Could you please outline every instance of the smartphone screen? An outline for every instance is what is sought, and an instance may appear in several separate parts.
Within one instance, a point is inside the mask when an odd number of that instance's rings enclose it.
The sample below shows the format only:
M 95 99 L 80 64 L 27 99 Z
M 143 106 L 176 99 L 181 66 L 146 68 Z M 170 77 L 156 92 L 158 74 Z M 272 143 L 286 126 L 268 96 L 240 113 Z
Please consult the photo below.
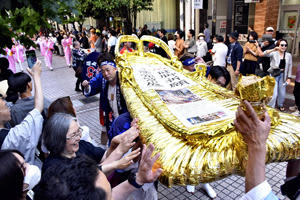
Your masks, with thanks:
M 32 68 L 36 62 L 37 60 L 36 54 L 34 50 L 28 50 L 30 51 L 26 51 L 26 56 L 29 69 L 30 68 Z

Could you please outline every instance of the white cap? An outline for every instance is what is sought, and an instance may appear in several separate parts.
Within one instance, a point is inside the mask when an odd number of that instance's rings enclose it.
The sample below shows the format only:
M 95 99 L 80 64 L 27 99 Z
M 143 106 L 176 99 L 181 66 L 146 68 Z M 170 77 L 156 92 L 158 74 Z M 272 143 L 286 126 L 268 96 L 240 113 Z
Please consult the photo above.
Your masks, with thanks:
M 268 27 L 267 26 L 266 31 L 274 31 L 273 27 Z

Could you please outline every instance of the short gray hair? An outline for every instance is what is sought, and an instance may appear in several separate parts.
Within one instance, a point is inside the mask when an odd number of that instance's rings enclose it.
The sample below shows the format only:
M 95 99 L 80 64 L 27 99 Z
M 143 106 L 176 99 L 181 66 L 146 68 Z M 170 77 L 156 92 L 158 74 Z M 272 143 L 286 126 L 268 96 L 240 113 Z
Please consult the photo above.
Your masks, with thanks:
M 74 49 L 76 46 L 76 45 L 80 45 L 80 43 L 78 41 L 74 41 L 73 44 Z
M 66 136 L 72 121 L 77 121 L 77 119 L 72 116 L 72 115 L 64 113 L 56 113 L 48 119 L 44 127 L 43 133 L 43 137 L 44 143 L 46 147 L 50 152 L 53 155 L 60 155 L 64 150 L 66 143 Z

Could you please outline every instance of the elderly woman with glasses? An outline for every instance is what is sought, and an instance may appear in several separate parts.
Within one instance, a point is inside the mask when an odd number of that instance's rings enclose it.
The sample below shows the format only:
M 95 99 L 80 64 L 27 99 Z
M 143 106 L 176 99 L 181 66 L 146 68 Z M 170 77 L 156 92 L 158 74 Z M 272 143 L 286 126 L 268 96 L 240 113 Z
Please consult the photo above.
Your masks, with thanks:
M 135 125 L 126 132 L 119 136 L 113 141 L 111 141 L 117 145 L 113 145 L 106 151 L 100 147 L 96 147 L 90 143 L 83 140 L 81 140 L 82 131 L 75 117 L 69 114 L 63 113 L 56 113 L 48 119 L 44 127 L 43 136 L 43 141 L 50 154 L 45 161 L 42 170 L 44 173 L 50 166 L 68 162 L 77 155 L 83 154 L 89 157 L 98 163 L 99 163 L 100 167 L 104 173 L 108 173 L 116 169 L 124 169 L 133 163 L 133 159 L 137 157 L 140 153 L 140 148 L 139 148 L 122 158 L 123 154 L 127 152 L 134 144 L 133 140 L 138 136 L 139 132 L 137 125 Z
M 292 57 L 290 53 L 286 52 L 288 43 L 285 39 L 281 39 L 277 41 L 277 45 L 274 49 L 263 51 L 265 52 L 260 52 L 260 56 L 265 56 L 270 57 L 271 61 L 270 62 L 270 67 L 267 71 L 274 77 L 276 81 L 274 89 L 273 96 L 269 104 L 269 106 L 273 107 L 274 108 L 276 104 L 276 100 L 277 101 L 277 105 L 280 111 L 284 111 L 283 103 L 284 103 L 286 91 L 286 86 L 291 83 L 292 67 Z

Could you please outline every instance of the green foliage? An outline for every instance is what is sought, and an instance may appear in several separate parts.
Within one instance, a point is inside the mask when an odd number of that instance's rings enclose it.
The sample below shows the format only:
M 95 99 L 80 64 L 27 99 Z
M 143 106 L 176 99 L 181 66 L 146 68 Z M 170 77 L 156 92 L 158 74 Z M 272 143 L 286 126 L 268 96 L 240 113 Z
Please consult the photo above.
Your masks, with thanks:
M 41 30 L 41 27 L 50 27 L 45 17 L 42 16 L 37 12 L 33 9 L 28 7 L 24 7 L 20 8 L 17 8 L 13 10 L 7 11 L 8 14 L 4 16 L 0 16 L 0 53 L 4 54 L 3 48 L 7 47 L 11 48 L 13 44 L 11 38 L 15 37 L 17 41 L 18 39 L 27 49 L 31 46 L 35 46 L 35 43 L 29 38 Z
M 11 26 L 11 27 L 15 32 L 20 33 L 25 33 L 28 35 L 32 37 L 32 36 L 40 31 L 41 26 L 44 27 L 49 27 L 49 24 L 48 24 L 46 19 L 37 12 L 31 8 L 26 7 L 28 8 L 22 7 L 24 8 L 18 8 L 13 11 L 10 11 L 7 20 Z
M 13 32 L 9 29 L 8 23 L 0 16 L 0 31 L 1 29 L 0 34 L 0 54 L 4 54 L 6 52 L 3 49 L 6 47 L 12 48 L 11 47 L 13 44 L 11 38 L 12 37 L 14 36 Z
M 143 10 L 152 10 L 153 2 L 153 0 L 78 0 L 82 12 L 85 16 L 89 16 L 97 18 L 103 15 L 107 17 L 111 16 L 115 16 L 127 18 L 130 15 L 134 15 L 132 14 L 137 13 Z

